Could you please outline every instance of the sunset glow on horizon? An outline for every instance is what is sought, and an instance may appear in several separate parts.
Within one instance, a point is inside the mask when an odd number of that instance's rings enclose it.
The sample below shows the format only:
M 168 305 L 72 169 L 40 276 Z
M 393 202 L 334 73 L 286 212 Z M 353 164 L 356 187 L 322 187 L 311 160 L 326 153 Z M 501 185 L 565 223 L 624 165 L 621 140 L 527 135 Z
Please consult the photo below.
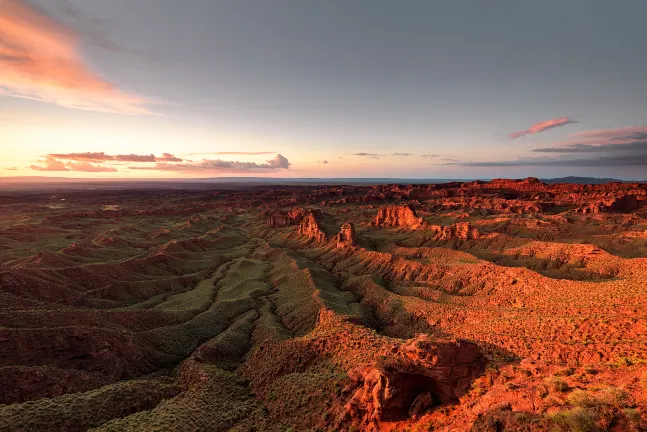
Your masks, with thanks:
M 646 40 L 647 32 L 640 19 L 647 11 L 647 4 L 629 2 L 612 6 L 602 1 L 555 5 L 502 2 L 483 6 L 461 1 L 444 4 L 414 2 L 402 8 L 387 1 L 342 2 L 246 1 L 178 2 L 170 0 L 0 0 L 0 136 L 2 144 L 1 176 L 47 176 L 81 178 L 199 178 L 219 176 L 429 178 L 556 177 L 574 175 L 644 180 L 647 154 L 647 88 L 644 84 L 644 56 L 631 41 Z M 609 16 L 604 27 L 596 26 L 592 17 Z

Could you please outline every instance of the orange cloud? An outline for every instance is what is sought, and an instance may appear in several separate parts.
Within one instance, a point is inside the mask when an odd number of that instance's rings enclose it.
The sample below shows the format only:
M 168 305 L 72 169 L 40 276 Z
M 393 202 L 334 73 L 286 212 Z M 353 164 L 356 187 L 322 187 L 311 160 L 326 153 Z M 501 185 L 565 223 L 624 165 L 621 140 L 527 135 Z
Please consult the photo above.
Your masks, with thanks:
M 552 119 L 536 123 L 529 127 L 528 129 L 511 133 L 506 136 L 510 139 L 515 139 L 526 135 L 535 134 L 550 129 L 557 127 L 562 126 L 569 124 L 576 123 L 577 122 L 567 117 L 561 117 Z
M 39 162 L 44 164 L 40 166 L 36 165 L 32 165 L 28 168 L 39 171 L 69 171 L 69 170 L 62 161 L 60 161 L 52 157 L 48 157 L 44 160 Z
M 182 159 L 177 157 L 172 154 L 167 153 L 163 153 L 161 158 L 155 158 L 156 161 L 171 162 L 181 162 L 184 160 Z
M 93 172 L 118 172 L 115 168 L 96 165 L 93 165 L 87 162 L 81 162 L 77 163 L 69 162 L 65 165 L 72 171 Z
M 79 52 L 79 35 L 47 15 L 42 11 L 25 3 L 21 0 L 0 0 L 0 72 L 0 95 L 30 99 L 53 103 L 66 107 L 87 110 L 127 114 L 151 114 L 148 106 L 152 102 L 145 98 L 121 90 L 94 71 L 87 65 Z
M 88 162 L 69 162 L 65 163 L 51 156 L 48 156 L 43 160 L 39 162 L 43 165 L 32 165 L 28 168 L 39 171 L 68 171 L 91 172 L 118 172 L 115 168 L 97 165 L 93 165 Z

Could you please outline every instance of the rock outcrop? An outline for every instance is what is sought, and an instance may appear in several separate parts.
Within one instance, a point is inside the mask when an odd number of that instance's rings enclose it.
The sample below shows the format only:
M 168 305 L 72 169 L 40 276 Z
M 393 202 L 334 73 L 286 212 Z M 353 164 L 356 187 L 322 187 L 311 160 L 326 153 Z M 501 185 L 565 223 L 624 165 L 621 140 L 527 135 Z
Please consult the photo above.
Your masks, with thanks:
M 411 207 L 405 205 L 403 206 L 387 206 L 380 208 L 374 220 L 371 224 L 372 226 L 387 227 L 404 227 L 415 230 L 424 229 L 429 225 L 421 217 L 417 217 L 414 211 Z
M 383 363 L 372 366 L 356 368 L 349 371 L 349 377 L 360 386 L 355 392 L 346 407 L 347 413 L 351 418 L 364 418 L 366 422 L 403 420 L 411 416 L 417 416 L 433 406 L 457 401 L 468 389 L 473 379 L 484 370 L 485 359 L 476 344 L 463 341 L 459 343 L 445 340 L 434 340 L 427 335 L 421 335 L 398 348 L 399 355 L 388 359 Z
M 356 245 L 356 237 L 354 225 L 352 222 L 345 222 L 341 227 L 340 231 L 335 238 L 336 244 L 338 248 L 351 247 Z
M 639 210 L 646 206 L 647 206 L 647 195 L 628 194 L 606 200 L 597 202 L 583 206 L 577 209 L 577 213 L 586 214 L 610 213 L 615 212 L 629 212 Z
M 295 208 L 286 212 L 280 211 L 275 211 L 270 214 L 269 215 L 266 221 L 266 225 L 273 228 L 280 228 L 290 226 L 299 225 L 308 211 L 312 212 L 318 215 L 320 211 L 316 210 L 307 210 L 300 208 Z
M 440 240 L 463 239 L 478 239 L 480 235 L 478 228 L 473 228 L 469 222 L 460 222 L 448 226 L 440 227 L 438 231 Z
M 323 242 L 327 241 L 327 237 L 321 228 L 321 227 L 316 218 L 315 213 L 310 211 L 305 214 L 299 226 L 299 234 L 305 236 L 318 242 Z

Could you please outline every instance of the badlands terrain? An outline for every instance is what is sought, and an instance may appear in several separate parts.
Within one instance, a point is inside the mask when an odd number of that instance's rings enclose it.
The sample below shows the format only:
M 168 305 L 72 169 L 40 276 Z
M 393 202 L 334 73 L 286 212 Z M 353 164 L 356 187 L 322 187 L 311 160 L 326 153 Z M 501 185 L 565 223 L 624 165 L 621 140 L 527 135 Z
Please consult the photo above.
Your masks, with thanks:
M 264 186 L 199 190 L 97 191 L 0 194 L 0 431 L 479 431 L 639 431 L 647 429 L 647 184 L 550 185 L 532 179 L 420 185 L 340 186 Z

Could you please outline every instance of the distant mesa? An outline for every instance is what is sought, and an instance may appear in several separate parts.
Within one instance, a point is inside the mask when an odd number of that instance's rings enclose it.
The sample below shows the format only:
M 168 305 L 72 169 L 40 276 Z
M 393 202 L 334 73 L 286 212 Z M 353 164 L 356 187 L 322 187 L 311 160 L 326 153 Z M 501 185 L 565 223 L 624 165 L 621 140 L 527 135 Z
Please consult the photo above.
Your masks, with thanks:
M 480 235 L 478 228 L 473 228 L 469 222 L 459 222 L 448 226 L 432 225 L 425 221 L 422 217 L 418 217 L 413 209 L 405 204 L 401 206 L 387 206 L 380 208 L 376 217 L 371 223 L 372 226 L 383 227 L 402 227 L 413 230 L 428 230 L 434 232 L 434 236 L 439 240 L 462 239 L 478 239 Z
M 429 226 L 423 219 L 422 217 L 417 217 L 415 213 L 411 207 L 404 205 L 402 206 L 387 206 L 380 208 L 377 215 L 371 225 L 379 227 L 405 227 L 411 229 L 425 229 Z
M 301 208 L 295 208 L 286 212 L 278 211 L 274 211 L 267 215 L 266 225 L 273 228 L 279 228 L 296 225 L 300 224 L 304 217 L 309 211 Z M 318 213 L 318 210 L 310 210 L 310 212 Z

